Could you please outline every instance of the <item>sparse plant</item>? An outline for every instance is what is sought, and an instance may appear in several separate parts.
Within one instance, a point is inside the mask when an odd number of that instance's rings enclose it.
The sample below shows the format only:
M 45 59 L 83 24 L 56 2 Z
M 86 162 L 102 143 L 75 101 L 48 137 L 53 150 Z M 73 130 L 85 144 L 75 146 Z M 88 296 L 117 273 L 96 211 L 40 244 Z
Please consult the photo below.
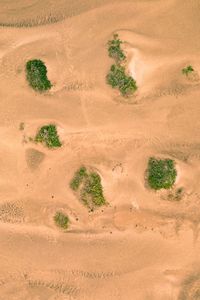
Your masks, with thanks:
M 61 212 L 56 212 L 55 217 L 54 215 L 54 220 L 57 226 L 63 229 L 67 229 L 69 225 L 69 220 L 68 216 Z
M 47 69 L 43 61 L 36 59 L 32 60 L 31 60 L 26 63 L 26 76 L 28 81 L 30 85 L 34 90 L 42 92 L 43 91 L 49 90 L 52 86 L 51 82 L 48 80 L 47 73 Z
M 54 148 L 61 147 L 62 145 L 59 139 L 56 126 L 52 124 L 47 125 L 43 126 L 42 126 L 39 130 L 35 138 L 35 142 L 38 142 L 43 143 L 49 148 Z
M 134 93 L 137 89 L 136 81 L 130 76 L 131 75 L 126 74 L 126 69 L 124 65 L 122 65 L 122 62 L 124 62 L 126 58 L 125 54 L 121 48 L 122 41 L 119 39 L 118 34 L 115 34 L 112 40 L 108 41 L 108 50 L 109 56 L 113 58 L 115 61 L 117 63 L 112 65 L 109 72 L 106 77 L 107 83 L 113 87 L 114 88 L 118 88 L 123 96 L 128 96 Z
M 175 191 L 171 191 L 168 195 L 167 199 L 171 201 L 180 201 L 182 198 L 184 194 L 184 190 L 181 186 L 179 189 L 178 187 Z
M 82 167 L 78 170 L 77 171 L 74 176 L 70 183 L 70 187 L 75 191 L 79 189 L 78 188 L 80 187 L 80 185 L 82 182 L 85 176 L 87 176 L 87 171 L 85 167 L 84 166 Z
M 167 189 L 171 188 L 174 184 L 176 179 L 177 173 L 174 161 L 170 159 L 157 159 L 152 157 L 149 159 L 147 172 L 148 174 L 148 183 L 151 188 L 156 190 L 163 189 Z
M 99 206 L 101 206 L 105 204 L 105 199 L 103 195 L 103 190 L 100 177 L 97 173 L 93 172 L 89 174 L 86 180 L 84 188 L 84 194 L 86 197 L 86 194 L 92 198 L 91 199 L 94 205 Z M 86 201 L 88 202 L 89 199 Z
M 119 88 L 120 91 L 123 96 L 127 96 L 133 94 L 137 89 L 136 81 L 130 76 L 125 74 L 125 67 L 124 67 L 120 65 L 112 65 L 109 72 L 107 76 L 107 83 L 113 87 L 114 88 Z
M 193 67 L 190 65 L 182 69 L 182 73 L 187 76 L 194 71 Z
M 79 193 L 80 200 L 89 208 L 92 209 L 95 207 L 98 207 L 103 205 L 106 204 L 106 201 L 103 194 L 103 189 L 100 176 L 95 172 L 91 172 L 86 169 L 85 167 L 81 167 L 75 174 L 70 184 L 70 187 L 75 191 Z
M 116 63 L 118 63 L 124 60 L 125 60 L 126 57 L 124 53 L 121 48 L 122 41 L 119 39 L 118 34 L 114 34 L 113 39 L 109 41 L 108 42 L 108 50 L 109 56 L 114 59 L 115 59 Z
M 25 126 L 24 122 L 21 122 L 19 125 L 19 130 L 22 131 L 24 130 Z

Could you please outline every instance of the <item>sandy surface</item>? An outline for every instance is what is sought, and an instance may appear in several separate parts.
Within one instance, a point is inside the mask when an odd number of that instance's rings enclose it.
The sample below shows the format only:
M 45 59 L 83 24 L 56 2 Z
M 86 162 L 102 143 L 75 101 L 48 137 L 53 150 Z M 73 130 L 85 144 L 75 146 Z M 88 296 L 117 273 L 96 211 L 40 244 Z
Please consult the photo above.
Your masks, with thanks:
M 147 1 L 105 0 L 42 0 L 0 0 L 0 173 L 0 300 L 102 300 L 200 300 L 200 239 L 199 235 L 200 209 L 200 89 L 198 73 L 200 69 L 199 53 L 200 49 L 200 4 L 198 0 L 151 0 Z M 126 42 L 123 47 L 128 57 L 129 69 L 136 79 L 139 89 L 134 97 L 125 100 L 105 83 L 105 77 L 112 61 L 107 54 L 106 43 L 115 32 Z M 146 187 L 144 174 L 148 160 L 151 155 L 175 159 L 178 170 L 177 188 L 184 187 L 184 196 L 180 202 L 167 201 L 167 191 L 153 192 Z M 69 188 L 69 182 L 77 168 L 83 164 L 97 169 L 102 178 L 105 195 L 109 205 L 94 212 L 88 212 Z M 42 95 L 33 92 L 26 82 L 24 68 L 26 61 L 32 58 L 40 58 L 47 64 L 49 78 L 54 86 L 49 93 Z M 40 126 L 50 122 L 57 124 L 63 145 L 59 150 L 50 150 L 28 140 L 33 137 Z M 71 222 L 68 232 L 64 233 L 54 225 L 53 216 L 58 209 L 69 215 Z M 190 63 L 197 72 L 195 77 L 188 79 L 181 74 L 181 69 Z M 19 130 L 20 122 L 24 122 L 24 130 Z

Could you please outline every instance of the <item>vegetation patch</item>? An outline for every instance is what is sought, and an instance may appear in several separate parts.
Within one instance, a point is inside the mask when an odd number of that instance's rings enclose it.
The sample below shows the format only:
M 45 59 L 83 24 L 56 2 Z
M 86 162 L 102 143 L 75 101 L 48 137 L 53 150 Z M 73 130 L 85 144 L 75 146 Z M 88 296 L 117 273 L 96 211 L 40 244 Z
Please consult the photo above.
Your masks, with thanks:
M 82 202 L 89 208 L 92 209 L 96 207 L 99 207 L 106 204 L 106 201 L 103 194 L 103 189 L 100 176 L 95 172 L 91 171 L 89 171 L 84 167 L 82 167 L 78 170 L 77 170 L 70 184 L 70 186 L 74 191 L 78 192 L 79 197 Z
M 126 57 L 121 48 L 122 41 L 119 39 L 117 34 L 113 35 L 113 39 L 108 42 L 108 52 L 109 56 L 113 58 L 115 60 L 115 64 L 112 65 L 109 72 L 106 77 L 106 80 L 108 84 L 112 86 L 112 88 L 118 88 L 120 92 L 123 96 L 128 96 L 134 93 L 137 89 L 136 81 L 129 75 L 126 73 L 126 69 L 124 65 L 124 60 L 125 62 Z
M 49 90 L 52 86 L 51 82 L 48 80 L 47 73 L 47 69 L 43 61 L 35 59 L 33 60 L 31 60 L 26 63 L 26 76 L 29 83 L 32 88 L 37 91 L 41 91 L 40 92 Z
M 114 88 L 118 88 L 123 96 L 126 96 L 131 94 L 135 92 L 137 89 L 136 81 L 130 76 L 125 74 L 125 67 L 124 67 L 120 65 L 112 65 L 110 71 L 107 76 L 107 83 L 113 87 Z
M 126 58 L 126 57 L 121 48 L 122 41 L 118 38 L 118 34 L 114 34 L 113 39 L 109 41 L 108 42 L 108 50 L 109 56 L 115 60 L 116 62 L 117 63 L 118 63 L 125 60 Z
M 87 171 L 85 167 L 81 167 L 75 174 L 70 184 L 70 187 L 75 191 L 77 191 L 80 186 L 80 185 L 85 177 L 87 176 Z
M 64 229 L 67 229 L 69 225 L 69 220 L 68 216 L 61 212 L 56 212 L 55 217 L 54 215 L 54 220 L 57 226 Z
M 35 142 L 39 142 L 44 144 L 49 148 L 54 148 L 61 147 L 62 145 L 59 139 L 59 137 L 57 133 L 57 129 L 55 125 L 51 124 L 43 126 L 42 126 L 38 132 L 35 138 Z
M 156 190 L 163 189 L 167 189 L 171 188 L 174 184 L 176 179 L 177 173 L 174 161 L 170 159 L 157 159 L 153 157 L 149 159 L 148 166 L 148 183 L 151 188 Z
M 190 65 L 182 69 L 182 73 L 187 76 L 194 71 L 193 67 Z

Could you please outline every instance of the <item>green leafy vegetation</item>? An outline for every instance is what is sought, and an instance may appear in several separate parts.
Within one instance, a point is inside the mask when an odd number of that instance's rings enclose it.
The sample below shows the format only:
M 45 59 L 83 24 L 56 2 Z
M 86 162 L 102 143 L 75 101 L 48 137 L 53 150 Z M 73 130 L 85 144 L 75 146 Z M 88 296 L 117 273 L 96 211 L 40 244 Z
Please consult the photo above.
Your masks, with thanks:
M 56 212 L 55 217 L 54 215 L 54 220 L 57 226 L 64 229 L 67 229 L 69 225 L 69 220 L 68 216 L 61 212 Z
M 103 194 L 103 190 L 100 177 L 96 172 L 92 172 L 88 171 L 85 167 L 82 167 L 78 170 L 77 170 L 70 184 L 70 186 L 73 190 L 78 192 L 80 200 L 89 208 L 92 209 L 106 204 L 106 201 Z
M 107 80 L 108 84 L 112 86 L 114 88 L 119 88 L 120 91 L 123 96 L 129 95 L 135 92 L 137 88 L 136 81 L 130 76 L 126 75 L 125 71 L 125 67 L 124 67 L 120 65 L 112 65 L 110 71 L 107 76 Z
M 175 182 L 177 174 L 174 161 L 170 159 L 157 159 L 153 157 L 149 159 L 148 166 L 148 180 L 149 186 L 153 189 L 157 190 L 162 189 L 168 189 L 172 187 Z
M 87 171 L 85 167 L 81 167 L 75 174 L 70 184 L 70 187 L 75 191 L 77 191 L 84 178 L 87 174 Z
M 43 126 L 42 126 L 38 132 L 35 138 L 35 142 L 38 142 L 43 143 L 49 148 L 54 148 L 61 147 L 62 145 L 59 139 L 59 137 L 57 133 L 57 129 L 55 125 L 51 124 Z
M 112 65 L 109 72 L 106 77 L 107 83 L 113 87 L 111 88 L 118 88 L 120 92 L 123 96 L 128 96 L 134 93 L 137 89 L 136 81 L 130 76 L 131 75 L 126 74 L 126 69 L 123 63 L 125 61 L 126 57 L 121 48 L 122 41 L 119 39 L 117 34 L 115 34 L 113 38 L 113 40 L 108 41 L 108 50 L 109 56 L 113 58 L 115 60 L 115 64 Z
M 90 173 L 86 180 L 84 188 L 82 192 L 83 192 L 84 202 L 85 200 L 88 204 L 88 201 L 92 201 L 94 205 L 99 206 L 105 204 L 105 199 L 103 195 L 103 189 L 101 184 L 101 180 L 100 176 L 96 173 L 92 172 L 94 173 Z
M 113 39 L 109 41 L 108 42 L 108 52 L 110 57 L 112 58 L 118 63 L 124 60 L 125 60 L 126 57 L 121 48 L 122 41 L 119 39 L 117 34 L 114 34 Z
M 182 69 L 182 73 L 187 76 L 194 71 L 193 67 L 190 65 Z
M 34 59 L 35 60 L 31 60 L 26 63 L 26 76 L 29 83 L 32 88 L 37 91 L 44 91 L 49 90 L 52 86 L 51 82 L 48 80 L 47 75 L 47 69 L 44 63 L 40 60 Z

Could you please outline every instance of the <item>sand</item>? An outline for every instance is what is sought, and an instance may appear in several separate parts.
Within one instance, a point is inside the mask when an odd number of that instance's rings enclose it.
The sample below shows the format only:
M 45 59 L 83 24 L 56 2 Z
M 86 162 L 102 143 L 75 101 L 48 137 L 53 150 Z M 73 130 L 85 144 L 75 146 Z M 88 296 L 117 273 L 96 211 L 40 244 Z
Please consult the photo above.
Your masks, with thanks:
M 0 300 L 103 300 L 200 300 L 200 240 L 199 236 L 200 208 L 200 127 L 199 80 L 200 66 L 199 57 L 200 43 L 200 5 L 198 0 L 137 0 L 95 0 L 46 0 L 42 1 L 30 0 L 1 0 L 0 7 L 0 161 Z M 106 43 L 116 32 L 124 42 L 123 47 L 128 59 L 128 69 L 138 82 L 138 90 L 132 98 L 124 98 L 106 84 L 105 77 L 112 63 L 107 53 Z M 105 195 L 109 205 L 91 212 L 80 202 L 70 188 L 69 183 L 74 173 L 82 164 L 96 169 L 101 176 Z M 183 187 L 184 191 L 181 201 L 168 201 L 168 191 L 151 191 L 145 184 L 145 170 L 150 156 L 169 157 L 176 161 L 178 176 L 175 188 Z M 39 95 L 28 86 L 24 70 L 26 61 L 33 58 L 43 59 L 48 69 L 48 76 L 53 84 L 51 92 Z M 34 136 L 39 127 L 50 122 L 56 124 L 63 145 L 60 149 L 50 150 L 41 145 L 31 142 L 29 138 Z M 54 225 L 53 216 L 59 209 L 70 217 L 70 227 L 66 233 Z M 195 76 L 188 78 L 181 73 L 181 69 L 189 64 L 195 68 Z

